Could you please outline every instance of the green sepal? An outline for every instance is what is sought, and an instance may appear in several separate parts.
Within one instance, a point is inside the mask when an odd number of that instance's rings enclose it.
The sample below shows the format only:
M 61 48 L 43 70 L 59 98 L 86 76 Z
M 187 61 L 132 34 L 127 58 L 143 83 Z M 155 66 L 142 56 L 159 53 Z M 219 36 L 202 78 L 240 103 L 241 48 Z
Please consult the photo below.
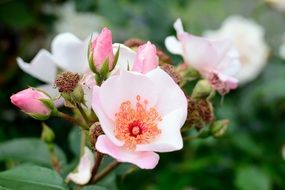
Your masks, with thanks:
M 47 120 L 50 116 L 50 114 L 46 115 L 34 113 L 26 113 L 26 114 L 35 119 L 42 121 Z
M 110 68 L 110 72 L 111 71 L 116 67 L 119 57 L 120 51 L 120 44 L 118 48 L 118 49 L 115 54 L 114 58 L 114 62 L 113 63 L 112 68 Z
M 91 49 L 92 43 L 92 41 L 93 35 L 91 35 L 88 45 L 88 49 L 87 54 L 89 66 L 90 70 L 95 73 L 98 73 L 97 69 L 96 69 L 93 57 L 93 53 Z
M 46 107 L 50 109 L 52 114 L 59 112 L 58 111 L 54 104 L 54 102 L 50 99 L 39 99 Z
M 100 75 L 102 79 L 102 80 L 106 79 L 109 72 L 109 58 L 106 58 L 103 64 L 102 65 L 101 69 L 100 70 Z

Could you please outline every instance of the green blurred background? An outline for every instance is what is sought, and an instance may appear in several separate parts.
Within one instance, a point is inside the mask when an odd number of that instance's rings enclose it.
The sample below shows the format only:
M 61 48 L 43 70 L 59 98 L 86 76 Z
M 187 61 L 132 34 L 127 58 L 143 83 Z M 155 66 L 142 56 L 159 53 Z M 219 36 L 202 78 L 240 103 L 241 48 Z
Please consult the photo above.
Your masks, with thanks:
M 38 86 L 40 82 L 20 70 L 15 60 L 19 56 L 30 61 L 40 48 L 50 48 L 51 39 L 59 32 L 70 30 L 81 37 L 95 31 L 99 32 L 102 26 L 107 26 L 113 31 L 114 41 L 121 42 L 134 37 L 152 41 L 165 51 L 164 42 L 165 37 L 176 33 L 171 26 L 178 16 L 183 20 L 186 30 L 198 35 L 202 34 L 206 30 L 218 29 L 225 18 L 231 15 L 239 14 L 252 19 L 264 27 L 266 40 L 272 50 L 266 66 L 257 79 L 243 86 L 226 96 L 223 105 L 215 104 L 217 118 L 229 118 L 231 122 L 228 133 L 221 139 L 209 139 L 186 143 L 183 150 L 173 153 L 161 154 L 161 160 L 157 168 L 151 171 L 143 170 L 134 170 L 126 172 L 118 171 L 121 175 L 112 175 L 102 183 L 110 189 L 185 190 L 233 189 L 246 190 L 270 190 L 285 189 L 285 64 L 278 56 L 278 49 L 281 43 L 282 35 L 285 31 L 285 13 L 276 10 L 261 0 L 134 0 L 76 0 L 72 1 L 16 0 L 0 0 L 0 7 L 0 143 L 0 169 L 5 170 L 23 162 L 30 162 L 50 167 L 49 158 L 44 150 L 40 151 L 42 145 L 38 139 L 41 132 L 40 123 L 26 116 L 11 104 L 9 100 L 10 95 L 28 86 Z M 52 118 L 48 123 L 56 133 L 56 141 L 62 159 L 69 167 L 66 172 L 75 165 L 78 152 L 76 148 L 80 140 L 78 131 L 70 128 L 67 123 Z M 77 18 L 78 14 L 83 15 L 84 22 Z M 180 57 L 172 57 L 179 61 Z

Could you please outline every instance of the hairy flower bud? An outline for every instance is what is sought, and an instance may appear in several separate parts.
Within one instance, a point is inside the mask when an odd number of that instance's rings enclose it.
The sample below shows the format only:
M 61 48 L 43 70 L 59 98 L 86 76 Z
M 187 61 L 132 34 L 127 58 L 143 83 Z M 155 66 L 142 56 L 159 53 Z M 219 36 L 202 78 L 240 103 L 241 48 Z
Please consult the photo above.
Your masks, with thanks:
M 24 112 L 35 119 L 42 120 L 48 119 L 52 112 L 56 109 L 50 97 L 43 92 L 32 88 L 28 88 L 28 89 L 23 90 L 15 94 L 10 97 L 11 101 L 14 105 L 18 107 Z
M 191 97 L 196 100 L 199 99 L 201 99 L 209 97 L 212 91 L 212 88 L 210 83 L 206 80 L 200 80 L 200 82 L 199 80 L 193 90 Z
M 213 122 L 211 126 L 210 125 L 210 130 L 213 137 L 218 138 L 224 135 L 227 129 L 229 124 L 229 120 L 225 120 L 227 119 L 223 120 L 220 120 Z

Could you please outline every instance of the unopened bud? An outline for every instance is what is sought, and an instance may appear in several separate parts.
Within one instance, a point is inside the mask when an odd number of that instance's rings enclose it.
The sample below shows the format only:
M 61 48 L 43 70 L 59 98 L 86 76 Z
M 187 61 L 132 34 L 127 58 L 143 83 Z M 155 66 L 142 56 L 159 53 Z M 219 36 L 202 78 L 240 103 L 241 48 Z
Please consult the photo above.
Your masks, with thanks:
M 43 129 L 42 128 L 41 138 L 44 142 L 48 143 L 48 144 L 53 142 L 55 138 L 55 135 L 51 128 L 47 126 L 47 125 L 43 123 L 42 125 Z
M 52 100 L 48 95 L 41 91 L 33 88 L 30 88 L 23 90 L 15 94 L 10 97 L 11 101 L 14 105 L 18 107 L 24 112 L 30 116 L 36 119 L 41 120 L 45 120 L 49 118 L 53 113 L 57 111 L 57 110 Z
M 210 125 L 210 130 L 213 137 L 218 138 L 224 135 L 227 129 L 229 124 L 229 120 L 219 120 L 214 122 L 213 122 L 211 126 Z
M 208 95 L 209 97 L 212 91 L 212 88 L 208 81 L 206 80 L 200 80 L 196 85 L 193 90 L 191 97 L 196 100 L 199 99 L 204 99 L 208 97 Z

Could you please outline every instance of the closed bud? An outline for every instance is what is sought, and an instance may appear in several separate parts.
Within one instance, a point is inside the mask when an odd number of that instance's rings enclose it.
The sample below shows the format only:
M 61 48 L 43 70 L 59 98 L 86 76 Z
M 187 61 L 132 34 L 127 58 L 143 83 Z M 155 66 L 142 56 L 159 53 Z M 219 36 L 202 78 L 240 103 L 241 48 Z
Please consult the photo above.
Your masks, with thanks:
M 191 97 L 196 100 L 199 99 L 204 99 L 208 97 L 209 97 L 212 92 L 212 88 L 208 81 L 206 80 L 200 80 L 196 85 L 193 90 Z
M 227 119 L 223 120 L 220 120 L 213 122 L 211 126 L 210 125 L 210 130 L 213 137 L 218 138 L 224 135 L 227 129 L 229 124 L 229 120 L 225 120 Z
M 43 123 L 42 126 L 43 130 L 42 128 L 41 138 L 43 141 L 49 144 L 53 142 L 55 138 L 55 135 L 51 128 L 47 126 L 47 125 Z
M 49 96 L 43 92 L 32 88 L 28 88 L 15 94 L 10 97 L 11 101 L 14 105 L 18 107 L 24 112 L 30 116 L 36 119 L 41 120 L 45 120 L 49 118 L 52 113 L 56 111 L 56 109 L 53 102 Z
M 89 62 L 90 68 L 93 72 L 97 73 L 101 70 L 105 63 L 107 63 L 109 69 L 113 68 L 113 67 L 115 56 L 113 52 L 112 41 L 112 32 L 107 28 L 103 28 L 101 32 L 98 36 L 93 39 L 91 39 L 89 47 Z

